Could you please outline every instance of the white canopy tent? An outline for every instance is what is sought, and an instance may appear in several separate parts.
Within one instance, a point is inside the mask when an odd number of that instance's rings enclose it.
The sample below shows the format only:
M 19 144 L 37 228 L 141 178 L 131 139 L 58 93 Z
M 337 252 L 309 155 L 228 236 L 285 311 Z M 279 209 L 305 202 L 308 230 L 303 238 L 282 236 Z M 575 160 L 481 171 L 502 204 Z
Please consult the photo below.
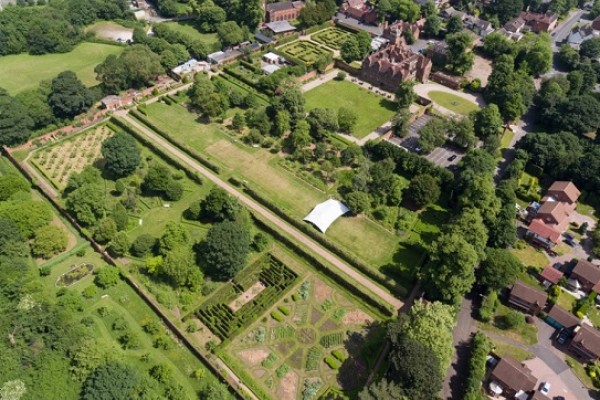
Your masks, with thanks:
M 323 234 L 335 220 L 346 213 L 350 211 L 348 207 L 338 200 L 330 199 L 317 205 L 303 220 L 311 223 L 317 227 Z

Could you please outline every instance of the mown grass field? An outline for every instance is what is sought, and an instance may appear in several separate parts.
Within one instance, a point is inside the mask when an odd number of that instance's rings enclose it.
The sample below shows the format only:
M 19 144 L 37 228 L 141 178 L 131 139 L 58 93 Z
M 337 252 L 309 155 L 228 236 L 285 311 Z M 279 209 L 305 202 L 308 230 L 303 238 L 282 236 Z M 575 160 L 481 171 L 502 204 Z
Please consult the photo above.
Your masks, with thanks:
M 358 138 L 363 138 L 391 119 L 395 114 L 397 107 L 393 102 L 362 88 L 355 84 L 347 81 L 341 81 L 333 80 L 317 87 L 305 93 L 306 103 L 306 109 L 309 110 L 313 108 L 330 108 L 337 111 L 341 106 L 352 111 L 358 116 L 358 120 L 352 135 Z
M 186 34 L 196 39 L 201 41 L 209 46 L 213 46 L 219 43 L 218 37 L 216 33 L 202 33 L 196 29 L 193 25 L 185 22 L 167 22 L 166 25 L 173 30 Z
M 471 112 L 479 109 L 478 105 L 468 100 L 458 96 L 446 92 L 433 90 L 435 91 L 429 91 L 428 95 L 432 101 L 445 108 L 458 114 L 467 115 Z
M 86 86 L 94 86 L 98 84 L 94 70 L 95 66 L 104 61 L 109 54 L 119 54 L 123 51 L 123 47 L 104 44 L 83 42 L 72 51 L 64 54 L 50 54 L 38 56 L 34 56 L 27 54 L 11 55 L 0 57 L 0 87 L 5 88 L 12 96 L 26 89 L 35 89 L 42 80 L 51 80 L 61 72 L 68 70 L 75 72 Z

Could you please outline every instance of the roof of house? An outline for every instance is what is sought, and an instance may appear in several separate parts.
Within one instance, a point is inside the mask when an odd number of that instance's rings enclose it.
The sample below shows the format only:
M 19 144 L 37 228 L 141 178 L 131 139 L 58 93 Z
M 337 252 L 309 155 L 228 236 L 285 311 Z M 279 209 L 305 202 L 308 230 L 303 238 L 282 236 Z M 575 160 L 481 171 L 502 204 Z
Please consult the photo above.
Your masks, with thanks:
M 548 240 L 554 243 L 558 243 L 560 238 L 561 233 L 555 229 L 550 226 L 546 224 L 540 219 L 535 219 L 529 224 L 528 229 L 529 231 L 544 239 Z
M 570 44 L 578 45 L 582 43 L 583 41 L 593 37 L 597 36 L 596 32 L 590 24 L 581 26 L 574 29 L 569 35 L 566 41 Z
M 273 40 L 274 39 L 270 37 L 263 34 L 259 32 L 256 32 L 254 36 L 256 39 L 264 43 L 271 43 Z
M 542 307 L 544 306 L 546 302 L 548 297 L 546 293 L 539 289 L 534 288 L 525 284 L 521 281 L 516 281 L 512 288 L 510 295 L 532 304 L 536 304 Z
M 492 372 L 492 377 L 502 381 L 505 385 L 509 385 L 515 392 L 521 390 L 526 391 L 530 391 L 534 389 L 537 382 L 537 380 L 532 374 L 531 370 L 511 357 L 512 356 L 505 355 L 498 363 Z
M 573 182 L 567 181 L 557 181 L 552 184 L 548 190 L 548 192 L 562 192 L 573 202 L 577 201 L 581 193 L 578 189 Z
M 363 0 L 347 0 L 346 2 L 349 7 L 354 8 L 361 8 L 365 6 L 365 1 Z
M 464 19 L 466 15 L 466 13 L 455 9 L 453 7 L 449 7 L 442 12 L 443 14 L 444 15 L 449 17 L 456 16 L 461 17 L 459 18 Z
M 556 221 L 559 226 L 563 221 L 569 217 L 571 210 L 568 203 L 558 202 L 560 201 L 554 201 L 550 197 L 544 201 L 539 209 L 538 208 L 537 216 L 545 215 L 549 215 Z
M 288 1 L 284 2 L 280 2 L 267 4 L 265 8 L 267 12 L 272 12 L 290 10 L 298 8 L 302 8 L 304 6 L 304 2 L 300 1 Z
M 519 17 L 516 17 L 509 21 L 504 25 L 504 29 L 507 31 L 511 32 L 515 32 L 522 28 L 525 24 L 526 22 L 523 18 Z
M 586 260 L 578 260 L 571 274 L 571 276 L 574 274 L 594 284 L 600 283 L 600 267 L 597 266 Z
M 521 12 L 520 17 L 528 22 L 540 22 L 544 23 L 549 24 L 557 20 L 559 16 L 555 13 L 551 12 L 541 13 L 535 13 L 528 11 L 526 12 Z
M 296 30 L 296 28 L 287 21 L 274 21 L 276 22 L 271 22 L 266 24 L 266 27 L 275 33 L 282 33 Z
M 575 336 L 572 341 L 572 344 L 577 344 L 597 356 L 600 356 L 600 332 L 596 329 L 583 323 Z
M 580 319 L 570 312 L 557 305 L 553 305 L 549 311 L 548 316 L 562 325 L 567 328 L 571 328 L 580 324 Z
M 560 271 L 548 264 L 540 274 L 540 277 L 549 282 L 554 283 L 552 284 L 557 284 L 564 275 L 563 272 Z

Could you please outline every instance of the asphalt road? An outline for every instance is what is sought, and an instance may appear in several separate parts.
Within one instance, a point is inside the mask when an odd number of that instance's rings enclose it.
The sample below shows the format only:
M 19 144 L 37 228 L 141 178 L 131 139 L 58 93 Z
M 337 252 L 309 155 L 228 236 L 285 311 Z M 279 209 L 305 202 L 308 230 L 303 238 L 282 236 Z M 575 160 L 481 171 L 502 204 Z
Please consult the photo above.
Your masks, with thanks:
M 586 11 L 581 10 L 577 10 L 572 13 L 565 21 L 556 28 L 552 34 L 553 40 L 553 50 L 557 51 L 559 47 L 559 43 L 563 42 L 568 36 L 571 31 L 573 26 L 581 17 Z
M 128 116 L 126 112 L 121 111 L 116 113 L 143 134 L 150 140 L 167 151 L 197 172 L 238 199 L 242 203 L 289 235 L 321 257 L 328 261 L 345 274 L 361 284 L 388 304 L 392 306 L 397 310 L 403 307 L 403 302 L 361 274 L 314 241 L 284 221 L 267 209 L 246 195 L 240 193 L 239 191 L 191 158 L 157 134 Z

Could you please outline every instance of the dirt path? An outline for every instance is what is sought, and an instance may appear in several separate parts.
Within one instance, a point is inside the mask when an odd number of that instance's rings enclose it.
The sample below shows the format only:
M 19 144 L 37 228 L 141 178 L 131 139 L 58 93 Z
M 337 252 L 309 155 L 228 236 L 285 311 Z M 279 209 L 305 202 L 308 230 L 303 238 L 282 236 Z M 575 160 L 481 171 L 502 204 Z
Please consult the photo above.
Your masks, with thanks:
M 397 310 L 401 308 L 404 303 L 383 289 L 342 261 L 337 257 L 306 236 L 298 230 L 294 228 L 267 209 L 252 199 L 241 193 L 207 169 L 191 158 L 154 132 L 139 123 L 130 117 L 124 112 L 118 112 L 117 115 L 121 117 L 156 144 L 163 148 L 189 166 L 195 171 L 201 174 L 218 186 L 222 188 L 233 196 L 237 198 L 240 202 L 254 211 L 286 233 L 292 236 L 299 242 L 332 264 L 341 271 L 355 280 L 368 289 L 387 303 L 391 305 Z
M 248 395 L 251 399 L 256 400 L 261 400 L 254 395 L 254 394 L 239 378 L 222 360 L 218 358 L 215 362 L 217 366 L 224 374 L 234 378 L 237 383 L 238 387 Z
M 28 160 L 32 153 L 30 153 L 27 158 L 27 159 L 20 163 L 23 168 L 33 177 L 35 178 L 35 184 L 39 186 L 42 190 L 50 195 L 54 198 L 59 198 L 60 194 L 50 183 L 46 181 L 36 168 L 31 165 Z

